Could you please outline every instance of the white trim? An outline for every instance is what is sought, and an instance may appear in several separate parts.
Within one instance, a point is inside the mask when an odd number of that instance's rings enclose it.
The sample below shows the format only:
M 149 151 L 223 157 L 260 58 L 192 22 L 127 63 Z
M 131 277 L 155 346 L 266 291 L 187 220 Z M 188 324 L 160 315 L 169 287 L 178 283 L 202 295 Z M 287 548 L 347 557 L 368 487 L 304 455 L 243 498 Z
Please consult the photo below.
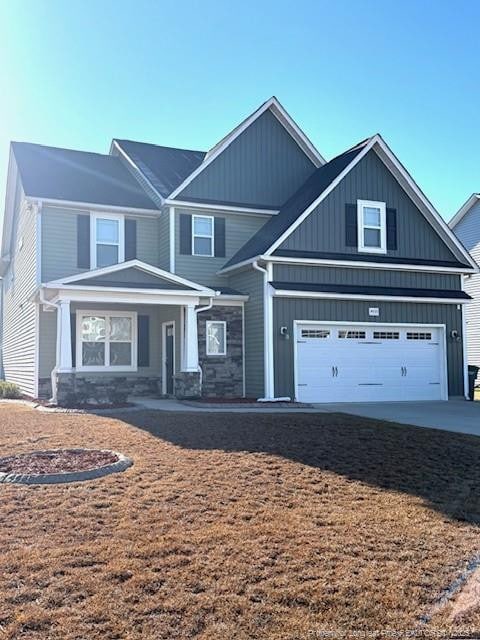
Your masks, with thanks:
M 279 209 L 264 209 L 252 207 L 234 206 L 226 204 L 216 204 L 202 203 L 186 201 L 166 199 L 164 204 L 169 205 L 173 205 L 180 208 L 205 210 L 208 211 L 215 211 L 230 213 L 239 213 L 245 215 L 255 215 L 253 216 L 261 215 L 270 216 L 279 214 Z
M 361 294 L 348 294 L 332 292 L 286 290 L 276 289 L 273 297 L 311 298 L 350 300 L 363 300 L 367 301 L 376 300 L 380 301 L 401 302 L 425 303 L 446 304 L 466 304 L 471 300 L 457 299 L 430 298 L 407 296 L 369 295 Z
M 137 268 L 145 272 L 159 277 L 166 280 L 200 291 L 205 295 L 212 296 L 216 294 L 213 290 L 181 277 L 175 274 L 166 271 L 143 262 L 137 259 L 128 261 L 107 267 L 88 271 L 61 279 L 50 281 L 43 286 L 49 287 L 60 286 L 77 282 L 87 279 L 94 278 L 130 268 Z
M 36 237 L 35 239 L 36 243 L 36 266 L 35 264 L 36 272 L 36 279 L 37 287 L 41 282 L 42 250 L 42 203 L 38 202 L 36 210 L 36 231 L 35 229 Z
M 149 187 L 157 196 L 163 204 L 164 202 L 164 198 L 157 190 L 146 176 L 144 172 L 140 170 L 136 163 L 135 163 L 117 141 L 116 139 L 113 139 L 110 149 L 110 155 L 112 155 L 112 148 L 115 147 L 140 177 L 146 182 Z
M 273 368 L 270 367 L 273 360 L 273 334 L 271 331 L 273 320 L 270 313 L 273 305 L 271 304 L 272 300 L 271 289 L 269 282 L 269 269 L 261 267 L 257 262 L 252 262 L 253 269 L 261 273 L 263 277 L 263 311 L 264 355 L 264 398 L 271 399 L 275 398 L 274 391 L 274 383 Z
M 463 304 L 461 308 L 462 320 L 462 340 L 463 362 L 464 393 L 465 399 L 469 400 L 469 386 L 468 363 L 468 351 L 467 328 L 467 321 L 465 307 Z M 462 289 L 464 292 L 464 280 L 462 277 Z
M 41 198 L 30 196 L 25 196 L 25 200 L 33 203 L 40 202 L 44 205 L 58 208 L 73 209 L 79 209 L 86 211 L 97 210 L 101 212 L 120 213 L 127 214 L 129 213 L 137 215 L 160 215 L 160 209 L 148 209 L 129 207 L 114 205 L 108 205 L 91 202 L 76 201 L 47 198 Z
M 381 254 L 386 254 L 387 250 L 386 217 L 386 203 L 382 202 L 358 199 L 357 202 L 357 248 L 359 252 Z M 373 226 L 365 224 L 364 211 L 365 208 L 371 208 L 378 209 L 380 213 L 380 226 Z M 365 229 L 372 229 L 380 231 L 380 247 L 366 246 L 365 243 Z
M 459 223 L 472 207 L 475 204 L 480 200 L 480 193 L 473 193 L 461 207 L 448 223 L 450 228 L 452 229 Z
M 245 296 L 241 295 L 235 296 L 226 295 L 224 296 L 221 295 L 213 300 L 213 306 L 241 306 L 245 304 L 243 303 L 249 300 L 249 296 Z
M 175 273 L 175 218 L 175 208 L 172 206 L 170 206 L 168 216 L 169 214 L 169 268 L 171 273 Z
M 161 368 L 162 378 L 162 394 L 165 395 L 167 394 L 166 363 L 166 330 L 168 326 L 172 326 L 173 330 L 173 376 L 175 376 L 176 370 L 176 360 L 175 356 L 176 346 L 176 341 L 175 320 L 170 320 L 162 323 L 162 364 Z
M 125 216 L 122 214 L 98 213 L 90 213 L 90 264 L 92 270 L 97 269 L 97 246 L 113 246 L 118 248 L 118 260 L 116 264 L 124 263 L 125 257 Z M 100 220 L 106 220 L 116 222 L 118 223 L 118 242 L 99 242 L 97 238 L 97 222 Z M 106 267 L 98 267 L 100 269 Z
M 242 396 L 246 398 L 246 365 L 245 356 L 246 352 L 245 333 L 245 306 L 243 302 L 241 303 L 242 309 Z
M 136 372 L 138 368 L 137 358 L 138 346 L 137 311 L 97 310 L 88 310 L 80 309 L 76 311 L 76 342 L 75 346 L 76 352 L 76 365 L 75 370 L 81 372 L 97 372 L 101 373 L 122 372 Z M 96 366 L 84 366 L 82 363 L 82 352 L 81 325 L 82 317 L 89 316 L 105 316 L 107 327 L 111 317 L 127 317 L 131 319 L 131 328 L 132 332 L 131 339 L 131 360 L 132 364 L 128 366 L 114 366 L 110 365 Z M 102 344 L 105 344 L 105 362 L 109 361 L 110 355 L 110 337 L 106 335 L 105 340 Z
M 424 328 L 439 329 L 443 335 L 443 340 L 441 341 L 444 366 L 443 367 L 441 384 L 442 394 L 442 400 L 448 400 L 448 370 L 447 355 L 446 324 L 401 323 L 385 322 L 361 322 L 339 321 L 305 320 L 293 320 L 293 327 L 294 351 L 293 374 L 295 401 L 298 397 L 298 366 L 297 349 L 298 329 L 299 325 L 345 326 L 392 327 L 406 328 L 410 327 L 415 328 L 419 327 Z
M 215 220 L 214 216 L 206 215 L 192 214 L 191 234 L 192 256 L 199 257 L 214 257 L 215 250 L 214 247 L 215 224 Z M 195 253 L 195 238 L 209 239 L 211 242 L 211 251 L 209 254 Z M 211 224 L 211 234 L 208 235 L 195 233 L 195 220 L 197 219 L 210 220 Z
M 205 338 L 206 356 L 211 357 L 225 357 L 227 354 L 227 322 L 219 320 L 207 320 L 206 323 L 205 334 Z M 209 347 L 208 334 L 210 325 L 221 324 L 223 327 L 223 335 L 224 347 L 223 352 L 212 353 L 209 351 Z
M 191 304 L 198 305 L 200 302 L 200 295 L 194 296 L 185 295 L 184 292 L 177 294 L 159 295 L 154 293 L 150 290 L 143 292 L 114 290 L 116 291 L 91 291 L 82 289 L 66 288 L 65 289 L 61 288 L 53 289 L 54 293 L 47 301 L 54 304 L 60 299 L 67 299 L 73 302 L 121 304 L 174 305 L 187 305 Z
M 39 339 L 40 335 L 40 304 L 35 302 L 35 316 L 34 359 L 34 383 L 33 387 L 34 393 L 34 398 L 38 398 L 39 386 L 40 353 L 40 343 Z M 0 358 L 3 350 L 3 345 L 0 344 Z M 2 364 L 0 363 L 0 369 Z
M 229 147 L 232 142 L 236 139 L 256 120 L 268 110 L 270 109 L 303 151 L 316 167 L 326 164 L 324 159 L 280 104 L 276 98 L 272 97 L 234 129 L 207 153 L 203 161 L 168 197 L 168 199 L 173 199 L 180 193 L 207 167 L 220 155 Z

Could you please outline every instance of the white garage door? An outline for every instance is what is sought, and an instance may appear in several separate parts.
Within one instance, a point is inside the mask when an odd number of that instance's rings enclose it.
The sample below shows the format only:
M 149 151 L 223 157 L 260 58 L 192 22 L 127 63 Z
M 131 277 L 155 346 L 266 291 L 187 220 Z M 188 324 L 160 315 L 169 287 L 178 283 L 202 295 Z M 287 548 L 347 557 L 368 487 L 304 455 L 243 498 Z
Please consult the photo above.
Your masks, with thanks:
M 422 326 L 416 327 L 369 324 L 365 325 L 339 325 L 298 323 L 296 327 L 296 400 L 307 402 L 364 402 L 414 400 L 433 400 L 446 399 L 445 342 L 443 328 Z

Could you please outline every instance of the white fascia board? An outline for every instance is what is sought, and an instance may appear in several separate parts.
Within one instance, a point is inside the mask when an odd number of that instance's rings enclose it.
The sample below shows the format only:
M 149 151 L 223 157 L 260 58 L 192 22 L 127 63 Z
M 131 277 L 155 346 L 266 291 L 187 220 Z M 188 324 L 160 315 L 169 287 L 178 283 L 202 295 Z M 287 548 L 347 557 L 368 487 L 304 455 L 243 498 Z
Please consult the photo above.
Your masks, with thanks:
M 253 207 L 241 207 L 237 206 L 202 203 L 187 201 L 175 200 L 167 199 L 163 204 L 181 208 L 196 209 L 214 211 L 240 213 L 246 215 L 263 215 L 270 216 L 279 214 L 279 210 L 275 209 L 261 209 Z
M 41 203 L 48 206 L 93 211 L 91 210 L 103 211 L 113 213 L 128 213 L 141 216 L 141 215 L 156 216 L 161 214 L 161 209 L 149 209 L 126 207 L 112 205 L 108 205 L 89 202 L 73 201 L 48 198 L 41 198 L 29 196 L 24 197 L 28 202 L 35 203 Z
M 151 290 L 138 290 L 104 289 L 65 287 L 56 289 L 54 295 L 48 299 L 53 305 L 60 300 L 67 300 L 71 302 L 100 303 L 105 305 L 109 303 L 114 304 L 177 305 L 193 305 L 197 306 L 200 302 L 201 294 L 197 292 L 188 293 L 183 291 L 179 292 L 158 293 Z
M 459 223 L 472 207 L 476 203 L 480 200 L 480 193 L 473 193 L 461 207 L 458 211 L 453 217 L 448 224 L 451 229 L 452 229 Z
M 467 304 L 471 300 L 428 297 L 399 296 L 377 295 L 351 294 L 347 294 L 327 292 L 297 291 L 274 289 L 274 297 L 299 298 L 337 299 L 342 300 L 377 301 L 402 302 L 421 303 L 456 304 Z
M 110 150 L 110 155 L 112 155 L 112 149 L 116 148 L 122 156 L 130 165 L 134 170 L 149 186 L 152 190 L 158 197 L 163 205 L 165 199 L 158 191 L 153 185 L 150 180 L 146 177 L 143 171 L 141 171 L 137 164 L 133 161 L 124 149 L 118 143 L 115 139 L 113 139 Z
M 214 147 L 212 152 L 208 152 L 203 162 L 169 195 L 168 199 L 173 199 L 178 195 L 207 167 L 220 155 L 229 147 L 232 142 L 236 139 L 255 121 L 269 109 L 283 125 L 287 131 L 302 149 L 316 167 L 322 166 L 326 162 L 308 139 L 283 108 L 275 97 L 272 97 L 234 129 L 224 138 L 222 143 L 216 148 Z

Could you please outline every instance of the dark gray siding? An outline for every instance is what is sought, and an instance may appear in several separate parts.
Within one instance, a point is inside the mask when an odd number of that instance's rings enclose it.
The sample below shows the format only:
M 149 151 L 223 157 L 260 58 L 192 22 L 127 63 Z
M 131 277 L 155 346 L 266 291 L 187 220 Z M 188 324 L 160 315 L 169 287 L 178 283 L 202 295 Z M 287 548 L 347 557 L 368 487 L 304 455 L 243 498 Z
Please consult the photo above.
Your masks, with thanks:
M 403 323 L 436 324 L 445 324 L 447 329 L 448 388 L 450 396 L 463 396 L 463 365 L 462 342 L 453 342 L 448 336 L 451 330 L 456 329 L 461 335 L 462 327 L 462 312 L 454 305 L 411 303 L 398 302 L 303 299 L 286 299 L 274 298 L 274 324 L 273 328 L 274 346 L 275 392 L 276 396 L 294 396 L 294 357 L 293 320 L 307 320 L 352 322 Z M 377 305 L 380 309 L 380 318 L 369 317 L 368 308 Z M 287 340 L 280 335 L 280 329 L 283 325 L 288 327 L 291 338 Z
M 86 278 L 78 284 L 89 286 L 93 286 L 97 285 L 104 286 L 133 287 L 143 288 L 142 287 L 174 290 L 185 289 L 191 289 L 193 288 L 178 284 L 136 268 L 131 268 L 112 273 L 107 275 L 94 278 Z
M 274 268 L 274 275 L 273 280 L 284 282 L 313 283 L 326 284 L 348 284 L 362 286 L 402 287 L 407 288 L 461 290 L 461 276 L 454 274 L 446 274 L 426 272 L 398 271 L 391 270 L 331 267 L 303 266 L 283 264 L 276 264 Z
M 246 396 L 258 398 L 264 396 L 264 343 L 263 320 L 263 277 L 261 273 L 251 268 L 240 272 L 229 278 L 228 283 L 230 287 L 248 294 L 249 298 L 244 307 L 245 337 L 245 368 Z
M 345 203 L 355 204 L 358 199 L 372 200 L 386 202 L 386 206 L 397 210 L 398 250 L 387 250 L 387 255 L 392 257 L 456 261 L 456 258 L 421 213 L 374 151 L 370 151 L 350 172 L 332 192 L 281 245 L 280 249 L 327 252 L 349 254 L 353 253 L 358 254 L 356 247 L 347 247 L 345 243 Z M 362 254 L 368 261 L 368 252 Z
M 179 194 L 178 198 L 185 201 L 188 197 L 228 202 L 279 207 L 291 196 L 312 173 L 315 167 L 271 112 L 267 111 L 253 123 L 221 154 Z

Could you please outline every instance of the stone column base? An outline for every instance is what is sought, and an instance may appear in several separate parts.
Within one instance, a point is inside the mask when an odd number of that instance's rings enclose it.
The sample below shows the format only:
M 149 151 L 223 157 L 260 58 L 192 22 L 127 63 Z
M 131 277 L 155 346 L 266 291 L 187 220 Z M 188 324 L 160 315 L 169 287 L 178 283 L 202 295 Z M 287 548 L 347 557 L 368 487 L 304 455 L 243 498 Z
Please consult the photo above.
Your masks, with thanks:
M 192 399 L 201 397 L 201 389 L 200 372 L 180 372 L 174 375 L 174 394 L 177 399 Z

